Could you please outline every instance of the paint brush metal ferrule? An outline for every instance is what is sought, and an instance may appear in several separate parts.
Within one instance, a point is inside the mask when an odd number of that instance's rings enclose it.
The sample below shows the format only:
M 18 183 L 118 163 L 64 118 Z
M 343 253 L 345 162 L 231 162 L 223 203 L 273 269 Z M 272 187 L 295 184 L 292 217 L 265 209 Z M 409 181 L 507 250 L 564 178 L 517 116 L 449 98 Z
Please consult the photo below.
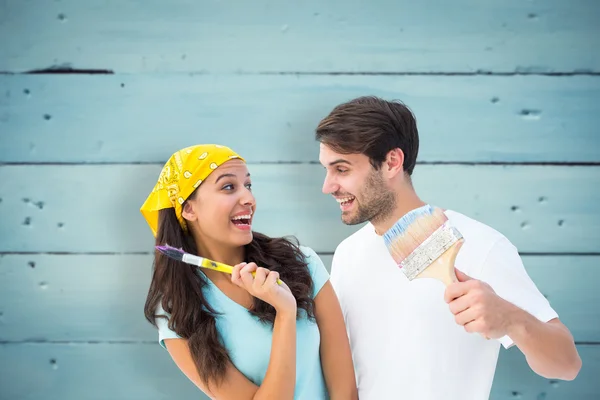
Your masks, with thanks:
M 182 257 L 182 261 L 186 263 L 198 266 L 203 266 L 203 264 L 204 258 L 187 253 L 184 253 Z
M 445 252 L 458 241 L 463 238 L 462 234 L 447 221 L 441 226 L 421 244 L 404 260 L 399 264 L 403 272 L 409 280 L 412 280 L 430 265 Z

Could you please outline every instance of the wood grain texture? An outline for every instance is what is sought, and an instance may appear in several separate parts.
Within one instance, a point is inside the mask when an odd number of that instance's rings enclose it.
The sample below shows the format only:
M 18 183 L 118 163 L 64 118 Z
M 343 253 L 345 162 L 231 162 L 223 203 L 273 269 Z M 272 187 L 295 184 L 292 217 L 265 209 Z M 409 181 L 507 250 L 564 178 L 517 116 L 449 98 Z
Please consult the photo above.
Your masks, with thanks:
M 23 166 L 0 166 L 0 214 L 3 222 L 0 226 L 0 252 L 149 252 L 154 241 L 150 231 L 138 209 L 154 185 L 161 169 L 159 165 L 97 165 L 67 166 L 27 165 Z M 414 181 L 417 190 L 427 202 L 461 212 L 488 224 L 508 237 L 522 252 L 581 253 L 598 252 L 600 237 L 600 167 L 556 167 L 424 165 L 415 170 Z M 357 226 L 346 226 L 341 223 L 338 205 L 330 196 L 320 193 L 325 172 L 320 165 L 250 165 L 253 178 L 253 187 L 258 207 L 253 228 L 272 236 L 295 235 L 305 244 L 321 252 L 332 252 L 340 241 L 356 230 Z
M 0 341 L 76 341 L 157 341 L 157 332 L 144 318 L 143 309 L 150 281 L 152 259 L 151 255 L 61 255 L 34 254 L 30 255 L 0 255 Z M 523 260 L 530 276 L 555 309 L 564 323 L 569 327 L 578 342 L 600 342 L 600 334 L 597 323 L 600 319 L 600 310 L 593 304 L 600 304 L 600 294 L 595 285 L 600 279 L 599 256 L 524 256 Z M 331 263 L 331 255 L 325 255 L 321 258 L 329 270 Z
M 15 400 L 33 400 L 37 399 L 54 400 L 104 400 L 108 398 L 115 400 L 129 400 L 206 399 L 199 390 L 178 370 L 167 353 L 156 344 L 49 344 L 0 344 L 0 359 L 9 359 L 12 363 L 0 363 L 0 398 Z M 523 399 L 528 400 L 593 400 L 600 391 L 597 378 L 600 367 L 600 346 L 579 345 L 584 367 L 576 380 L 572 382 L 554 382 L 540 377 L 530 370 L 520 352 L 515 349 L 501 350 L 495 381 L 492 388 L 491 400 Z
M 150 277 L 152 237 L 138 210 L 165 161 L 174 150 L 195 143 L 221 143 L 233 147 L 249 160 L 259 207 L 254 228 L 273 236 L 292 234 L 321 253 L 328 269 L 335 246 L 357 228 L 342 225 L 336 202 L 320 193 L 323 176 L 313 135 L 317 124 L 336 104 L 368 94 L 405 101 L 415 112 L 421 136 L 421 150 L 414 183 L 424 200 L 464 213 L 498 229 L 518 246 L 530 275 L 580 343 L 583 369 L 575 382 L 548 381 L 531 372 L 517 349 L 501 352 L 491 400 L 584 400 L 597 398 L 600 391 L 600 292 L 596 288 L 600 272 L 600 23 L 600 0 L 557 0 L 357 1 L 327 0 L 286 1 L 150 0 L 0 0 L 0 259 L 0 400 L 207 399 L 176 368 L 167 353 L 158 346 L 156 330 L 142 317 Z
M 596 399 L 600 391 L 600 383 L 597 378 L 600 372 L 600 346 L 579 345 L 578 349 L 584 366 L 576 379 L 572 382 L 549 380 L 537 375 L 530 370 L 522 353 L 517 349 L 501 350 L 490 398 L 492 400 L 514 400 L 518 399 L 529 400 L 571 400 L 576 399 L 587 400 Z
M 600 163 L 600 135 L 596 134 L 600 121 L 600 76 L 549 77 L 545 76 L 314 76 L 152 75 L 135 74 L 108 76 L 64 75 L 0 75 L 0 131 L 8 133 L 0 136 L 0 162 L 121 163 L 164 162 L 174 150 L 196 143 L 222 143 L 233 147 L 251 162 L 318 162 L 318 144 L 314 139 L 314 131 L 320 120 L 338 104 L 362 95 L 377 95 L 387 99 L 401 99 L 415 112 L 420 132 L 420 162 Z
M 106 0 L 46 2 L 39 0 L 4 0 L 0 6 L 0 37 L 8 38 L 0 48 L 0 71 L 18 72 L 58 66 L 91 69 L 107 69 L 126 73 L 183 72 L 280 72 L 285 71 L 366 72 L 557 72 L 600 71 L 600 28 L 597 22 L 600 17 L 600 4 L 595 0 L 493 1 L 462 0 L 452 2 L 430 1 L 390 1 L 380 0 L 368 2 L 334 0 L 325 2 L 313 0 L 293 4 L 263 0 L 249 4 L 241 0 L 227 2 L 180 0 L 165 2 L 149 0 L 141 4 L 137 1 Z

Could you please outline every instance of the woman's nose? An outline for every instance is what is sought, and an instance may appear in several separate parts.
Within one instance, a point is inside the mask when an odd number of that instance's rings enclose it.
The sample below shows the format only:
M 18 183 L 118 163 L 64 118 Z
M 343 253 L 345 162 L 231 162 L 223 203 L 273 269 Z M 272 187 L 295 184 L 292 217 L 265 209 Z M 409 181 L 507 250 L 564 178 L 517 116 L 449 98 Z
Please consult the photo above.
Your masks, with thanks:
M 255 198 L 251 191 L 247 189 L 241 200 L 243 205 L 248 205 L 253 206 L 255 203 Z

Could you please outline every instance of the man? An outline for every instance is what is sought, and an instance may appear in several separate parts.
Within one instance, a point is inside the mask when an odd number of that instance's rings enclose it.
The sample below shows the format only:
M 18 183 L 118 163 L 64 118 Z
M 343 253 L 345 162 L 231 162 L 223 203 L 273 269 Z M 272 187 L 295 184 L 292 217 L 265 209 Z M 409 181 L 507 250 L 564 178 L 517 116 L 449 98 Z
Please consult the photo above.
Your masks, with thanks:
M 361 400 L 413 399 L 422 400 L 480 400 L 489 398 L 500 346 L 509 347 L 515 345 L 523 352 L 532 370 L 547 378 L 571 380 L 578 374 L 581 364 L 572 336 L 526 273 L 516 248 L 503 235 L 483 224 L 451 210 L 444 211 L 451 222 L 466 238 L 456 260 L 458 282 L 445 288 L 439 281 L 432 279 L 408 280 L 394 262 L 385 245 L 382 235 L 408 212 L 425 205 L 414 190 L 411 179 L 417 157 L 419 141 L 415 118 L 409 109 L 400 102 L 390 102 L 374 97 L 362 97 L 336 107 L 318 126 L 315 136 L 320 143 L 320 162 L 327 170 L 322 192 L 332 195 L 340 204 L 343 223 L 350 225 L 370 222 L 339 245 L 333 257 L 331 280 L 341 303 L 350 339 Z

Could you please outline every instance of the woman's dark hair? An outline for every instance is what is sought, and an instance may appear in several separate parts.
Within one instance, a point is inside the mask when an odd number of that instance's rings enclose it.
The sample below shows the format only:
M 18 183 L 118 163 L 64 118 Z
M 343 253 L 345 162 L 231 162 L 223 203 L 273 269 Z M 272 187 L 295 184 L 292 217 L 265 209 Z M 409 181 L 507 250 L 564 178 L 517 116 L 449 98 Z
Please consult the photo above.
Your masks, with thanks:
M 416 120 L 410 109 L 400 101 L 387 101 L 374 96 L 367 96 L 357 98 L 334 108 L 329 115 L 320 122 L 316 130 L 316 139 L 340 154 L 363 154 L 369 157 L 371 164 L 377 171 L 385 160 L 388 152 L 396 148 L 402 149 L 404 156 L 404 162 L 403 169 L 408 175 L 412 175 L 416 162 L 419 146 L 419 139 Z
M 170 315 L 168 326 L 181 337 L 187 339 L 190 351 L 200 377 L 207 384 L 220 383 L 226 371 L 226 363 L 230 360 L 227 350 L 223 345 L 216 327 L 216 318 L 218 314 L 207 301 L 202 290 L 208 283 L 205 276 L 197 271 L 197 267 L 181 263 L 156 252 L 154 257 L 153 274 L 144 309 L 146 319 L 156 327 L 156 318 L 168 318 L 156 314 L 158 304 Z M 295 238 L 271 238 L 253 231 L 253 241 L 245 246 L 245 260 L 279 273 L 281 278 L 289 287 L 297 302 L 299 314 L 303 311 L 308 318 L 314 319 L 313 283 L 304 257 Z M 156 244 L 161 245 L 168 244 L 194 254 L 198 254 L 194 239 L 190 234 L 183 231 L 177 219 L 173 208 L 160 210 Z M 274 307 L 254 297 L 254 304 L 249 312 L 264 323 L 273 325 L 276 313 Z M 193 199 L 197 192 L 193 192 L 188 199 Z

